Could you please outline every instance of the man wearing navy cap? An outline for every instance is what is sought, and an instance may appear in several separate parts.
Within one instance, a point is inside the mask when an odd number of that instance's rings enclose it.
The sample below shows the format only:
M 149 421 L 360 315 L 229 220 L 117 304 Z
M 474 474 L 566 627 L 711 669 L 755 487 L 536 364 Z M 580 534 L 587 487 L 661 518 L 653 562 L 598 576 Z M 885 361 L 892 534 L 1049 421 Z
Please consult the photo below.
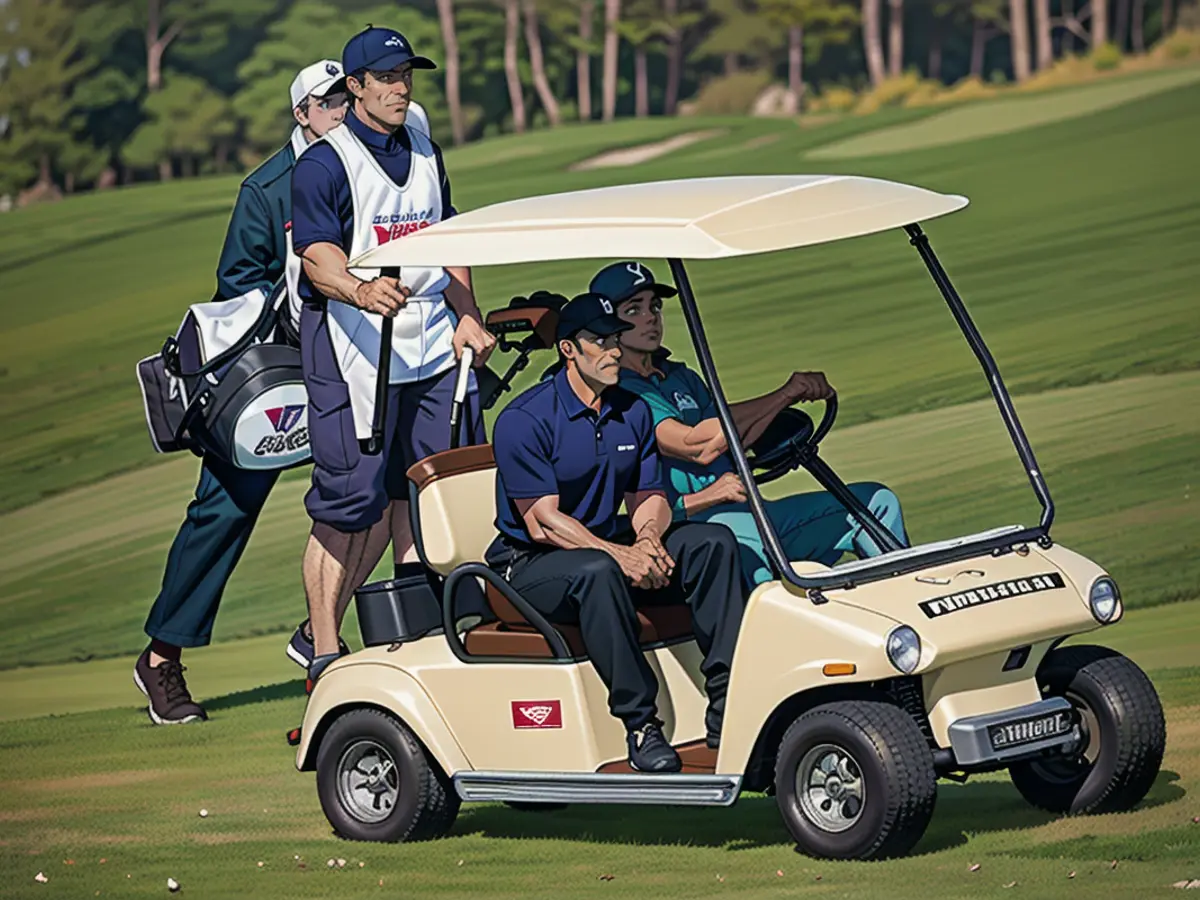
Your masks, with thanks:
M 662 299 L 677 295 L 676 288 L 657 282 L 650 269 L 638 261 L 622 261 L 603 268 L 592 280 L 589 287 L 610 299 L 618 316 L 630 326 L 621 336 L 622 351 L 620 384 L 646 401 L 652 412 L 656 438 L 663 457 L 665 480 L 675 519 L 716 523 L 730 528 L 737 537 L 748 590 L 774 577 L 757 523 L 746 501 L 746 491 L 735 470 L 710 392 L 700 375 L 681 362 L 671 360 L 663 345 Z M 836 497 L 827 491 L 814 491 L 763 501 L 788 560 L 812 560 L 831 566 L 847 551 L 862 557 L 879 555 L 882 551 Z M 742 445 L 751 445 L 782 410 L 796 403 L 828 398 L 834 392 L 820 372 L 796 372 L 779 388 L 763 396 L 729 405 Z M 856 482 L 847 486 L 901 542 L 907 542 L 899 499 L 887 486 L 873 482 Z
M 414 69 L 434 69 L 434 62 L 415 53 L 405 37 L 392 29 L 369 27 L 345 44 L 342 61 L 352 105 L 342 125 L 308 148 L 297 162 L 292 187 L 295 249 L 304 263 L 298 290 L 301 301 L 301 354 L 309 400 L 309 431 L 314 465 L 312 485 L 304 501 L 314 523 L 302 566 L 315 654 L 308 664 L 310 684 L 339 654 L 338 628 L 351 596 L 373 569 L 391 537 L 399 576 L 407 573 L 401 563 L 416 565 L 408 516 L 406 469 L 423 457 L 450 448 L 450 412 L 457 359 L 466 345 L 475 350 L 475 366 L 483 365 L 494 346 L 472 293 L 470 273 L 466 268 L 403 267 L 398 278 L 385 276 L 378 270 L 348 266 L 348 261 L 388 241 L 397 240 L 455 214 L 440 148 L 424 132 L 408 123 Z M 382 453 L 363 453 L 363 443 L 371 435 L 377 363 L 381 355 L 382 316 L 394 317 L 389 395 Z M 461 445 L 484 440 L 476 385 L 471 385 Z
M 680 759 L 663 734 L 656 707 L 657 681 L 639 645 L 638 605 L 687 602 L 691 611 L 710 703 L 705 722 L 709 747 L 718 745 L 732 659 L 745 602 L 734 536 L 725 527 L 694 523 L 673 525 L 662 482 L 650 410 L 639 398 L 618 386 L 620 350 L 618 335 L 628 328 L 605 298 L 588 292 L 573 299 L 561 309 L 557 335 L 562 369 L 511 401 L 497 418 L 492 439 L 497 468 L 497 527 L 500 534 L 487 553 L 487 562 L 551 622 L 577 622 L 595 670 L 609 691 L 609 710 L 626 725 L 630 764 L 640 771 L 667 772 L 680 770 Z M 623 502 L 629 517 L 618 515 Z

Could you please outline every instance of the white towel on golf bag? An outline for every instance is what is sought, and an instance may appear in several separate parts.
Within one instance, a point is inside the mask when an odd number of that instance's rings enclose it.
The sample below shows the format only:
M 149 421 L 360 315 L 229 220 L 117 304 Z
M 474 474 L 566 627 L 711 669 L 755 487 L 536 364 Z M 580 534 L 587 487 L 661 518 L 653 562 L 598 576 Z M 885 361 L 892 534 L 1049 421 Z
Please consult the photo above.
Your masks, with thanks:
M 259 319 L 268 295 L 260 287 L 239 296 L 225 301 L 211 301 L 190 305 L 189 312 L 195 323 L 195 329 L 198 341 L 201 364 L 205 364 L 243 338 Z M 281 298 L 287 296 L 285 291 Z

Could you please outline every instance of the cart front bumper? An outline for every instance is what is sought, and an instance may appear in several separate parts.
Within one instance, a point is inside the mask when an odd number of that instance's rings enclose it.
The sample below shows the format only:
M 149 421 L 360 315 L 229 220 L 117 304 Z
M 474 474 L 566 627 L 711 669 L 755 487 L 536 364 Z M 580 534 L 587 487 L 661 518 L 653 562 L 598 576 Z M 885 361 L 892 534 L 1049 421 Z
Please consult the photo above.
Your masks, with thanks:
M 1055 697 L 998 712 L 958 719 L 948 729 L 952 751 L 958 766 L 978 766 L 1039 755 L 1047 751 L 1070 752 L 1082 739 L 1078 714 L 1066 698 Z

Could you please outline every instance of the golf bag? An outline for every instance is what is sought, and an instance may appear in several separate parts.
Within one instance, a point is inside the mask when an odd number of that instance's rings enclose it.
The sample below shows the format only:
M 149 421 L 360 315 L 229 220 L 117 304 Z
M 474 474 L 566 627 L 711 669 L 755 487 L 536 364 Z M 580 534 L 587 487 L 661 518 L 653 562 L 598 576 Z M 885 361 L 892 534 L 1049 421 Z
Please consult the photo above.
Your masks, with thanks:
M 283 469 L 304 464 L 311 459 L 307 426 L 307 395 L 302 375 L 297 336 L 288 318 L 286 284 L 282 279 L 269 294 L 259 289 L 230 300 L 193 304 L 176 334 L 165 341 L 162 351 L 138 362 L 137 370 L 151 442 L 158 453 L 186 450 L 210 454 L 238 468 L 257 470 Z

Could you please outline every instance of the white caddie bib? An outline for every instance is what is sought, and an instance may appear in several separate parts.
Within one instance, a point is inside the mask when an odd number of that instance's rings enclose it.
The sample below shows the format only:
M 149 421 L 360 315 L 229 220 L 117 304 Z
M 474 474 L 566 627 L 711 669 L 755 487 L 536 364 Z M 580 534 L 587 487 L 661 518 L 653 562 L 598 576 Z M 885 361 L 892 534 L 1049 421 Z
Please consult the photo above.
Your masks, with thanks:
M 441 188 L 436 159 L 429 136 L 406 124 L 412 150 L 409 177 L 404 185 L 394 183 L 348 126 L 339 126 L 320 138 L 335 149 L 345 168 L 351 192 L 354 217 L 353 239 L 347 255 L 350 260 L 388 241 L 397 239 L 442 220 Z M 438 375 L 456 364 L 452 341 L 458 318 L 446 304 L 443 292 L 451 279 L 443 267 L 401 267 L 399 280 L 413 292 L 403 309 L 394 317 L 390 379 L 391 384 L 408 383 Z M 328 299 L 326 319 L 336 362 L 349 389 L 357 436 L 361 439 L 371 435 L 377 362 L 380 351 L 382 316 L 333 299 Z M 369 280 L 380 275 L 380 269 L 355 267 L 348 270 L 358 278 Z
M 284 273 L 288 298 L 288 307 L 292 322 L 298 333 L 301 310 L 301 301 L 298 288 L 302 269 L 302 262 L 294 251 L 292 222 L 285 223 L 285 239 L 286 247 Z M 302 129 L 298 125 L 292 130 L 291 143 L 295 159 L 298 160 L 308 145 L 304 139 Z

